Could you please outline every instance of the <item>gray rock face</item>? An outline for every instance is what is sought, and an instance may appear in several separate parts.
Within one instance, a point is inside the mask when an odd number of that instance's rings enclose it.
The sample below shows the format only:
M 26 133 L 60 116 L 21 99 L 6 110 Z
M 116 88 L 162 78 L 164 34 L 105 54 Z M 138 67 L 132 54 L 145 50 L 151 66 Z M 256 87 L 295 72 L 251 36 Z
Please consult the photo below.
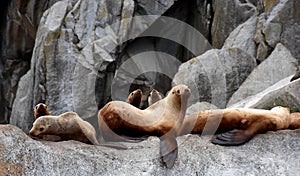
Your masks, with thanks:
M 243 50 L 249 54 L 250 55 L 254 57 L 256 56 L 256 45 L 253 39 L 254 38 L 256 26 L 257 18 L 256 16 L 253 16 L 244 23 L 240 25 L 232 32 L 231 32 L 229 36 L 226 40 L 223 46 L 224 49 L 231 48 L 239 48 Z
M 178 137 L 179 147 L 179 153 L 177 161 L 172 169 L 167 169 L 162 166 L 158 157 L 159 145 L 159 140 L 154 137 L 142 142 L 134 144 L 130 143 L 122 143 L 129 148 L 126 150 L 118 150 L 105 147 L 89 145 L 74 141 L 57 142 L 37 141 L 30 138 L 19 129 L 10 125 L 0 125 L 0 172 L 4 175 L 92 175 L 162 175 L 166 174 L 171 175 L 270 175 L 297 175 L 300 171 L 300 156 L 299 158 L 300 147 L 299 140 L 300 130 L 289 131 L 289 130 L 274 132 L 258 135 L 248 143 L 244 145 L 236 147 L 229 147 L 217 146 L 210 143 L 208 136 L 201 137 L 194 135 Z
M 300 110 L 300 81 L 299 79 L 292 82 L 290 82 L 290 80 L 292 76 L 290 76 L 286 78 L 281 80 L 272 86 L 257 94 L 249 97 L 245 99 L 244 100 L 230 106 L 231 107 L 243 107 L 250 108 L 269 109 L 273 108 L 275 106 L 281 106 L 290 108 L 291 112 L 299 112 Z
M 11 113 L 13 102 L 15 98 L 19 80 L 30 68 L 30 60 L 32 53 L 37 29 L 43 12 L 59 0 L 41 0 L 37 1 L 31 0 L 22 1 L 14 0 L 6 1 L 1 4 L 0 11 L 0 32 L 0 89 L 0 123 L 8 123 Z
M 241 2 L 236 0 L 227 0 L 225 1 L 213 0 L 214 17 L 213 20 L 211 34 L 212 32 L 212 43 L 213 47 L 217 48 L 221 48 L 223 46 L 224 42 L 229 35 L 236 27 L 244 22 L 248 19 L 255 14 L 256 10 L 255 6 L 247 1 L 245 2 L 246 1 Z
M 216 49 L 210 50 L 204 54 L 185 63 L 181 65 L 178 72 L 175 76 L 173 80 L 173 84 L 184 84 L 188 85 L 191 90 L 192 94 L 190 100 L 190 104 L 197 102 L 206 101 L 215 105 L 220 108 L 224 108 L 227 102 L 232 95 L 238 88 L 251 72 L 256 65 L 255 58 L 254 58 L 242 50 L 235 48 L 218 50 Z
M 260 16 L 262 16 L 261 20 L 263 25 L 257 28 L 257 34 L 256 41 L 260 49 L 258 55 L 259 56 L 264 55 L 260 53 L 265 53 L 269 50 L 275 47 L 277 43 L 281 43 L 289 49 L 294 57 L 299 61 L 300 55 L 299 43 L 300 39 L 300 18 L 293 18 L 296 16 L 300 16 L 300 12 L 298 8 L 300 5 L 300 1 L 296 0 L 289 0 L 277 1 L 267 0 L 263 1 L 264 13 Z
M 134 13 L 135 5 L 140 5 L 147 8 L 147 14 L 162 14 L 172 5 L 173 1 L 155 1 L 152 5 L 143 6 L 144 0 L 136 4 L 132 1 L 126 0 L 123 2 L 112 1 L 106 2 L 96 0 L 90 1 L 79 1 L 63 0 L 55 4 L 43 14 L 37 34 L 37 38 L 31 64 L 31 68 L 25 77 L 19 84 L 23 88 L 19 88 L 13 107 L 11 118 L 11 124 L 19 125 L 26 133 L 32 124 L 33 119 L 31 107 L 40 102 L 45 102 L 53 115 L 60 114 L 67 111 L 76 111 L 82 118 L 90 120 L 93 124 L 97 124 L 96 120 L 98 105 L 103 106 L 109 99 L 113 77 L 116 69 L 116 65 L 115 61 L 120 53 L 120 49 L 124 48 L 127 40 L 132 39 L 136 37 L 150 26 L 158 16 L 153 16 L 148 23 L 143 23 L 143 18 L 133 23 L 142 23 L 133 25 L 130 18 L 140 13 Z
M 229 102 L 227 106 L 231 106 L 231 105 L 240 101 L 248 97 L 256 94 L 266 89 L 281 80 L 295 73 L 297 60 L 293 57 L 286 47 L 279 43 L 274 50 L 270 56 L 264 61 L 255 69 L 253 71 L 243 83 L 238 90 L 234 93 Z

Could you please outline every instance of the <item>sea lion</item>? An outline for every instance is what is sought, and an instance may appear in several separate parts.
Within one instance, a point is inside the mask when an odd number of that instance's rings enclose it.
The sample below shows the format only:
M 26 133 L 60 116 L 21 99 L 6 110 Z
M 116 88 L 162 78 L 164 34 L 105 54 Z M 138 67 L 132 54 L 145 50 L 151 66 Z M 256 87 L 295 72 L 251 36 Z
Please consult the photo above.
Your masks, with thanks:
M 98 120 L 99 128 L 104 139 L 110 140 L 119 135 L 132 137 L 155 136 L 160 137 L 160 153 L 162 157 L 162 160 L 167 167 L 171 168 L 174 164 L 178 154 L 176 136 L 180 134 L 181 127 L 185 114 L 189 98 L 191 93 L 189 88 L 185 85 L 180 85 L 173 87 L 167 97 L 163 99 L 143 110 L 141 110 L 127 103 L 120 101 L 112 101 L 106 104 L 98 113 Z
M 46 116 L 42 116 L 36 119 L 31 130 L 29 131 L 30 135 L 37 137 L 41 137 L 45 135 L 55 135 L 60 137 L 62 141 L 67 140 L 74 140 L 89 144 L 91 143 L 95 145 L 99 145 L 99 143 L 96 138 L 96 132 L 93 126 L 89 123 L 83 120 L 79 117 L 77 113 L 73 112 L 67 112 L 57 116 L 48 115 Z
M 150 106 L 158 101 L 162 99 L 162 97 L 159 92 L 155 89 L 153 89 L 150 93 L 150 94 L 148 98 L 148 106 Z
M 140 89 L 136 89 L 138 90 L 135 90 L 129 94 L 126 102 L 127 102 L 132 105 L 140 109 L 141 108 L 142 98 L 142 91 Z
M 296 113 L 291 113 L 290 116 L 290 124 L 288 128 L 291 129 L 299 129 L 300 127 L 300 113 L 298 112 L 294 112 Z
M 36 119 L 40 117 L 40 116 L 49 115 L 50 115 L 50 113 L 48 109 L 46 104 L 40 103 L 36 105 L 34 109 L 34 118 Z
M 35 120 L 40 117 L 42 116 L 49 115 L 50 115 L 50 113 L 46 104 L 40 103 L 36 105 L 34 109 L 34 116 Z M 41 139 L 49 141 L 59 141 L 62 139 L 59 136 L 55 135 L 42 135 L 38 137 L 40 138 L 38 139 Z
M 264 133 L 268 131 L 274 131 L 278 130 L 287 129 L 290 125 L 290 114 L 289 109 L 278 106 L 270 110 L 254 109 L 244 108 L 240 108 L 217 110 L 207 110 L 194 113 L 184 119 L 181 134 L 182 135 L 190 133 L 193 134 L 219 134 L 211 142 L 215 144 L 224 145 L 239 145 L 243 144 L 247 142 L 251 139 L 258 133 Z

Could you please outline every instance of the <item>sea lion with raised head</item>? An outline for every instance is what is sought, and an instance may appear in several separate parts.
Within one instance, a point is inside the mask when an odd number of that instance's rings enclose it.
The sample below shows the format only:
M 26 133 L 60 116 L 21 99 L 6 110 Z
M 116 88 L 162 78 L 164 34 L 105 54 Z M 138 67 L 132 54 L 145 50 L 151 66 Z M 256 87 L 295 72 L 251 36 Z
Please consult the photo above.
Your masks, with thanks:
M 176 137 L 180 132 L 182 124 L 185 114 L 189 98 L 191 93 L 188 87 L 184 85 L 180 85 L 173 87 L 167 97 L 163 99 L 143 110 L 141 110 L 125 102 L 119 101 L 112 101 L 106 104 L 98 113 L 98 122 L 100 131 L 104 139 L 111 140 L 117 136 L 141 137 L 146 136 L 156 136 L 160 138 L 160 154 L 165 165 L 169 168 L 173 166 L 177 157 L 178 151 Z
M 185 119 L 183 124 L 181 133 L 182 135 L 190 133 L 193 134 L 218 134 L 212 141 L 212 143 L 222 145 L 239 145 L 243 144 L 247 142 L 251 139 L 258 133 L 264 133 L 268 131 L 275 131 L 277 130 L 288 129 L 290 125 L 290 114 L 289 109 L 278 106 L 270 110 L 254 109 L 244 108 L 240 108 L 217 110 L 207 110 L 194 113 L 187 117 Z
M 132 105 L 140 109 L 141 108 L 142 100 L 142 91 L 140 89 L 136 89 L 138 90 L 135 90 L 129 94 L 126 102 L 127 102 Z
M 155 89 L 153 89 L 150 93 L 148 99 L 148 106 L 150 106 L 158 101 L 162 99 L 162 95 Z
M 35 120 L 42 116 L 49 115 L 50 115 L 50 113 L 46 104 L 42 103 L 40 103 L 36 105 L 34 109 L 34 116 Z M 49 141 L 59 141 L 62 139 L 59 136 L 55 135 L 41 135 L 40 134 L 39 139 L 41 139 Z
M 48 115 L 50 115 L 50 113 L 46 104 L 42 103 L 40 103 L 36 105 L 34 109 L 34 115 L 35 119 L 36 119 L 41 116 Z

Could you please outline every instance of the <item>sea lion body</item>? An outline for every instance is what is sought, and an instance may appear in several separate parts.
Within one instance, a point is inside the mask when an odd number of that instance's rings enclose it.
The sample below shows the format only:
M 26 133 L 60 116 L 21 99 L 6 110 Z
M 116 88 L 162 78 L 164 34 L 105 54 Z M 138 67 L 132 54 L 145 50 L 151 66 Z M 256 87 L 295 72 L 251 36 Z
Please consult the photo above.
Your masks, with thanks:
M 290 124 L 290 114 L 288 108 L 279 107 L 275 107 L 270 110 L 255 109 L 243 108 L 239 108 L 219 110 L 207 110 L 194 113 L 189 116 L 185 119 L 183 124 L 181 133 L 182 135 L 190 133 L 193 134 L 215 134 L 223 133 L 225 134 L 218 135 L 216 139 L 212 140 L 213 143 L 223 145 L 238 145 L 243 144 L 250 140 L 255 134 L 259 133 L 263 133 L 267 131 L 272 131 L 284 129 L 288 128 Z
M 164 162 L 169 168 L 173 166 L 178 153 L 176 138 L 177 135 L 179 135 L 185 114 L 188 102 L 188 99 L 191 93 L 187 86 L 183 85 L 180 85 L 173 87 L 167 97 L 161 100 L 144 110 L 141 110 L 125 102 L 119 101 L 113 101 L 106 104 L 98 113 L 98 120 L 99 128 L 104 139 L 111 140 L 116 137 L 123 136 L 133 137 L 154 136 L 160 137 L 160 152 Z
M 46 104 L 40 103 L 36 105 L 34 109 L 34 115 L 35 119 L 36 119 L 41 116 L 48 115 L 50 115 L 50 113 L 48 109 Z
M 91 143 L 95 145 L 99 145 L 99 143 L 96 138 L 96 132 L 93 126 L 79 117 L 77 113 L 73 112 L 67 112 L 57 116 L 51 116 L 53 115 L 43 116 L 39 117 L 33 124 L 33 126 L 29 133 L 33 136 L 40 137 L 40 136 L 49 135 L 55 135 L 60 137 L 62 141 L 67 140 L 74 140 L 86 143 Z
M 127 102 L 132 105 L 138 108 L 140 108 L 142 103 L 142 91 L 140 89 L 136 89 L 138 90 L 135 90 L 129 94 L 126 102 Z
M 298 112 L 294 112 L 296 113 L 291 113 L 290 116 L 290 123 L 288 128 L 291 129 L 299 129 L 300 127 L 300 113 Z

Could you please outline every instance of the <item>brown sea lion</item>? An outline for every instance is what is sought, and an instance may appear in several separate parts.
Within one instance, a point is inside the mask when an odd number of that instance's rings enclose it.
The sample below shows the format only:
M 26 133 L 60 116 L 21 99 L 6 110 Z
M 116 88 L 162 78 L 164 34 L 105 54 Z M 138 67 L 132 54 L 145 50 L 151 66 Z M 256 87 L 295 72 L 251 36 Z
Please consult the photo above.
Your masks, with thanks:
M 136 89 L 138 90 L 135 90 L 129 94 L 126 102 L 127 102 L 132 105 L 138 108 L 141 108 L 142 98 L 142 91 L 140 89 Z
M 173 166 L 177 157 L 178 152 L 176 136 L 180 134 L 180 131 L 185 114 L 189 98 L 191 93 L 187 86 L 183 85 L 179 85 L 174 87 L 173 87 L 167 97 L 161 100 L 144 110 L 141 110 L 127 103 L 120 101 L 112 101 L 106 104 L 98 113 L 98 118 L 99 128 L 104 139 L 110 140 L 119 135 L 132 137 L 155 136 L 160 137 L 160 154 L 165 165 L 169 168 Z
M 36 105 L 34 109 L 34 116 L 35 120 L 38 118 L 42 116 L 49 115 L 50 115 L 50 113 L 46 104 L 40 103 Z M 41 139 L 49 141 L 59 141 L 62 139 L 59 136 L 55 135 L 42 135 L 38 138 Z
M 160 93 L 155 89 L 153 89 L 150 93 L 149 97 L 148 98 L 148 106 L 150 106 L 158 101 L 162 99 L 162 97 Z
M 299 129 L 300 127 L 300 113 L 298 112 L 294 112 L 296 113 L 291 113 L 290 116 L 290 122 L 289 129 Z
M 247 142 L 251 139 L 258 133 L 264 133 L 268 131 L 274 131 L 278 130 L 287 129 L 290 125 L 290 114 L 288 109 L 279 106 L 273 108 L 270 110 L 255 109 L 243 108 L 227 109 L 219 110 L 207 110 L 194 113 L 187 117 L 184 121 L 181 134 L 183 135 L 188 133 L 195 134 L 219 134 L 212 141 L 212 143 L 222 145 L 239 145 L 243 144 Z
M 40 103 L 36 105 L 34 109 L 34 115 L 35 119 L 36 119 L 41 116 L 48 115 L 50 115 L 50 113 L 48 109 L 46 104 Z
M 33 124 L 33 126 L 29 133 L 33 136 L 38 137 L 40 137 L 46 135 L 55 135 L 60 137 L 62 141 L 69 140 L 74 140 L 90 144 L 99 145 L 99 143 L 96 138 L 96 132 L 93 126 L 89 123 L 83 120 L 79 117 L 77 113 L 73 112 L 67 112 L 57 116 L 50 116 L 52 115 L 43 116 L 39 117 Z

